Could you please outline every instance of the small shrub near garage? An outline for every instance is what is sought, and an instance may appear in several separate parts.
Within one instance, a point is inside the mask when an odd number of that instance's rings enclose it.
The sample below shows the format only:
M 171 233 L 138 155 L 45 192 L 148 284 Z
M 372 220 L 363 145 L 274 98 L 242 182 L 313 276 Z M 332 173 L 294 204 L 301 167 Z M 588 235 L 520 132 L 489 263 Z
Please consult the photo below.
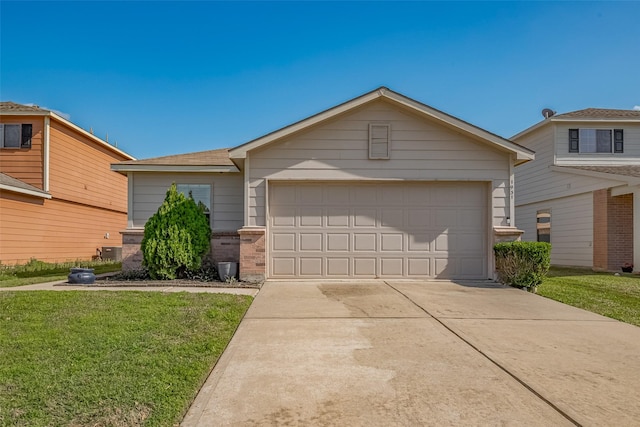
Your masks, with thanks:
M 524 288 L 535 291 L 536 287 L 541 284 L 549 269 L 550 265 L 550 258 L 551 244 L 544 242 L 525 242 L 517 241 L 515 242 L 504 242 L 495 244 L 494 249 L 498 279 L 501 283 L 520 288 Z
M 187 196 L 178 191 L 174 182 L 168 190 L 164 201 L 155 214 L 147 221 L 141 246 L 143 257 L 143 266 L 147 268 L 152 279 L 175 279 L 183 276 L 187 270 L 200 270 L 204 255 L 209 252 L 211 232 L 209 222 L 202 207 L 197 204 L 191 195 Z

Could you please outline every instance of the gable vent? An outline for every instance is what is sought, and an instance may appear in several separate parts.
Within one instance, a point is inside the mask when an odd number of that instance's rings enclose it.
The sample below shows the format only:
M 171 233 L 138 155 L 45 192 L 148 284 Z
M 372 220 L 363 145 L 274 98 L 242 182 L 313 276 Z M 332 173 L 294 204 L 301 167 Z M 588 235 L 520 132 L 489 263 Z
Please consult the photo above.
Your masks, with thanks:
M 369 126 L 369 159 L 390 159 L 390 124 L 371 124 Z

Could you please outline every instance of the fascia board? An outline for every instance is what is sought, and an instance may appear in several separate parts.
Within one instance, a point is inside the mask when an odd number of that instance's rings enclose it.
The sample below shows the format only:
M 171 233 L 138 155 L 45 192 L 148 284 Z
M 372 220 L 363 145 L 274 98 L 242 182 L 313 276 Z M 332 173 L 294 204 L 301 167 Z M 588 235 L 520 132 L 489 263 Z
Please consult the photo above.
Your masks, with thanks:
M 197 166 L 175 165 L 128 165 L 112 164 L 110 170 L 125 174 L 128 172 L 174 172 L 197 173 L 236 173 L 240 171 L 236 166 Z
M 21 188 L 3 184 L 0 184 L 0 190 L 8 191 L 27 195 L 47 199 L 51 199 L 52 197 L 50 194 L 43 192 L 26 189 Z

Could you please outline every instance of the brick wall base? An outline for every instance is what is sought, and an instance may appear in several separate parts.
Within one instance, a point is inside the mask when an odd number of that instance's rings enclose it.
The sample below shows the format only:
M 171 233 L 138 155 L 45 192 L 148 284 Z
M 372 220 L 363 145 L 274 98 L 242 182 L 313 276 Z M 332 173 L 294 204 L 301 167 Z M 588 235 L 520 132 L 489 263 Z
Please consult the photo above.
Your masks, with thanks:
M 239 229 L 238 232 L 240 239 L 240 280 L 253 282 L 262 281 L 266 278 L 265 228 L 251 227 Z
M 211 238 L 211 250 L 209 255 L 214 262 L 240 262 L 240 236 L 237 231 L 213 231 Z M 138 269 L 142 268 L 142 264 L 143 256 L 141 250 L 141 243 L 144 233 L 144 229 L 129 229 L 121 232 L 123 241 L 122 256 L 122 269 L 126 271 Z
M 143 256 L 140 248 L 144 233 L 144 229 L 128 229 L 121 232 L 123 245 L 122 250 L 122 270 L 125 271 L 140 269 L 142 265 Z

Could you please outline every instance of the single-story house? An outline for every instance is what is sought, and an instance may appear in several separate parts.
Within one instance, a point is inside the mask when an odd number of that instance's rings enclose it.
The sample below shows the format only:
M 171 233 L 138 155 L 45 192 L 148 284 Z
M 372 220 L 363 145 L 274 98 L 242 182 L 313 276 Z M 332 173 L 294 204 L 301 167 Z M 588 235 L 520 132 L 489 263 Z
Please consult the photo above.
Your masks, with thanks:
M 562 114 L 555 114 L 549 109 L 545 119 L 511 138 L 536 152 L 536 160 L 516 167 L 516 213 L 519 228 L 525 231 L 523 240 L 552 242 L 551 263 L 557 265 L 590 267 L 596 270 L 621 271 L 621 267 L 633 265 L 634 271 L 640 271 L 640 111 L 589 108 Z
M 493 278 L 492 244 L 498 240 L 517 239 L 522 232 L 515 227 L 515 207 L 513 201 L 514 167 L 535 158 L 533 151 L 457 118 L 383 87 L 234 148 L 112 164 L 112 169 L 129 177 L 128 227 L 123 232 L 124 268 L 134 268 L 141 263 L 140 245 L 145 222 L 159 207 L 170 184 L 175 181 L 180 191 L 191 193 L 208 207 L 212 231 L 212 256 L 214 260 L 239 262 L 240 279 L 245 280 L 272 278 L 427 278 L 484 279 Z

